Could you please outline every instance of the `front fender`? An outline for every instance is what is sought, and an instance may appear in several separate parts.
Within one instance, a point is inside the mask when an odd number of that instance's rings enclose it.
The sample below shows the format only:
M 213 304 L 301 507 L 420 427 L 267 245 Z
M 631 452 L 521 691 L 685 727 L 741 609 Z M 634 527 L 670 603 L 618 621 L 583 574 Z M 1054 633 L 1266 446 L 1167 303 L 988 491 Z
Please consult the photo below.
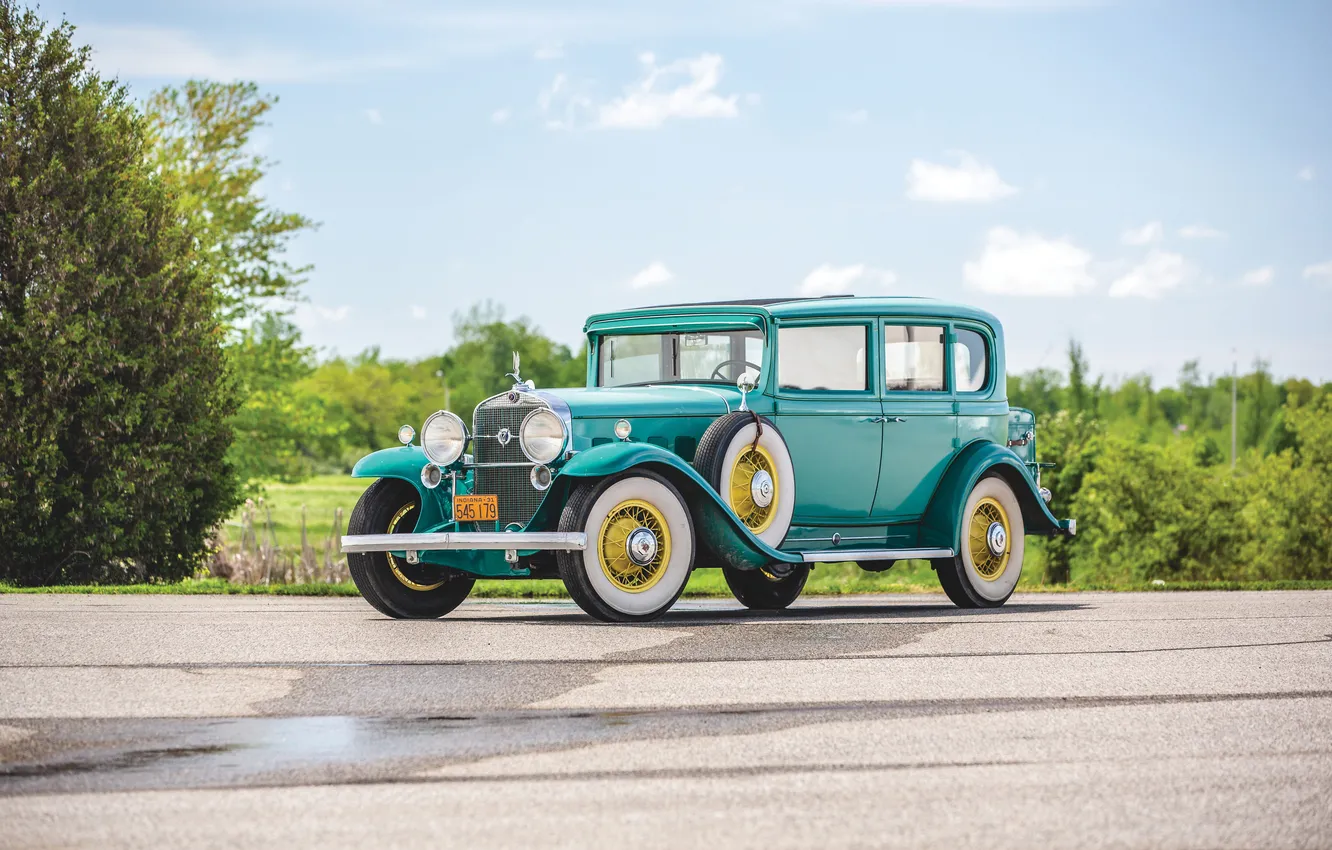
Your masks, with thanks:
M 961 513 L 972 489 L 983 476 L 992 474 L 1001 476 L 1012 489 L 1018 500 L 1027 534 L 1048 534 L 1069 533 L 1068 521 L 1060 522 L 1049 510 L 1021 459 L 1009 448 L 987 441 L 977 441 L 966 446 L 950 464 L 933 496 L 920 525 L 920 545 L 961 550 Z
M 559 469 L 551 490 L 528 527 L 536 529 L 556 529 L 569 488 L 584 480 L 606 477 L 637 468 L 649 470 L 669 480 L 681 493 L 693 517 L 702 561 L 708 567 L 706 552 L 710 552 L 728 565 L 739 568 L 758 568 L 777 562 L 792 564 L 803 563 L 802 557 L 772 548 L 753 535 L 692 466 L 674 453 L 653 444 L 637 442 L 619 442 L 603 444 L 577 454 Z
M 416 489 L 420 497 L 422 509 L 414 530 L 428 530 L 439 526 L 451 512 L 448 494 L 444 486 L 429 490 L 421 484 L 421 470 L 429 461 L 421 447 L 410 445 L 376 451 L 362 458 L 353 466 L 352 478 L 395 478 L 410 482 Z

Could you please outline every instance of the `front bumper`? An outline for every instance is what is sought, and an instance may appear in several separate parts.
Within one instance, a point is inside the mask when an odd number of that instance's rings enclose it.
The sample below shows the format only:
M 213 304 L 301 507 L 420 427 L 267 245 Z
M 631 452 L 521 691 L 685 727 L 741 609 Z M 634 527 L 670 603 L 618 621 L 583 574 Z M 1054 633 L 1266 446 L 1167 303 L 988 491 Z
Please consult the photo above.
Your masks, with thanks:
M 347 535 L 341 538 L 342 551 L 348 553 L 377 552 L 417 552 L 459 550 L 549 551 L 581 551 L 587 547 L 586 534 L 569 532 L 441 532 L 414 534 Z

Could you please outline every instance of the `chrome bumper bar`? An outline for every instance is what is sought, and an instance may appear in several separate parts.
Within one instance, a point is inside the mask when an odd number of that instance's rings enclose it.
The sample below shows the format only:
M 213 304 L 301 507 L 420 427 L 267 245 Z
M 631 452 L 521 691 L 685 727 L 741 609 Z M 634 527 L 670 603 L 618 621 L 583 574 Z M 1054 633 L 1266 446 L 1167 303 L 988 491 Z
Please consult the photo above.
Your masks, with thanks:
M 586 534 L 558 532 L 445 532 L 441 533 L 357 535 L 348 535 L 341 538 L 341 551 L 349 553 L 399 551 L 417 552 L 451 550 L 547 550 L 580 551 L 586 548 Z

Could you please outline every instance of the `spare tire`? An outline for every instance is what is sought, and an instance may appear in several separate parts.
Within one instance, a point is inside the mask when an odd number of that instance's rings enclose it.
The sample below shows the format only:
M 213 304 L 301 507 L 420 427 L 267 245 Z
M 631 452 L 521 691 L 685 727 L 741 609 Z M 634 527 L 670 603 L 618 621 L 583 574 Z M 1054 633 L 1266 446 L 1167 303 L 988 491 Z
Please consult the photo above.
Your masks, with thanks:
M 699 442 L 693 466 L 711 485 L 751 532 L 769 546 L 779 548 L 790 528 L 795 502 L 795 477 L 790 454 L 782 436 L 771 420 L 745 411 L 735 411 L 719 418 L 710 425 Z

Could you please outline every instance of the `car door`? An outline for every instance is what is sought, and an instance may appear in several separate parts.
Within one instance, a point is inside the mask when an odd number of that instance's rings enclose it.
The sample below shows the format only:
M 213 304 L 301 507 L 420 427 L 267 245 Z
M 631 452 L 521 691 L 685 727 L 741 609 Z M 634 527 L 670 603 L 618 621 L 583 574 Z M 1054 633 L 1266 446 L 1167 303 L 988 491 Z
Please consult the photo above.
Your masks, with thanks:
M 880 400 L 871 376 L 875 374 L 872 359 L 877 332 L 873 322 L 862 320 L 841 321 L 832 319 L 781 323 L 777 327 L 775 421 L 790 450 L 796 481 L 795 523 L 817 525 L 830 521 L 868 518 L 878 483 L 883 430 Z
M 952 389 L 947 367 L 950 357 L 947 341 L 951 326 L 945 321 L 887 318 L 880 325 L 883 428 L 879 483 L 871 516 L 887 521 L 912 520 L 922 515 L 939 480 L 955 452 L 956 414 Z

